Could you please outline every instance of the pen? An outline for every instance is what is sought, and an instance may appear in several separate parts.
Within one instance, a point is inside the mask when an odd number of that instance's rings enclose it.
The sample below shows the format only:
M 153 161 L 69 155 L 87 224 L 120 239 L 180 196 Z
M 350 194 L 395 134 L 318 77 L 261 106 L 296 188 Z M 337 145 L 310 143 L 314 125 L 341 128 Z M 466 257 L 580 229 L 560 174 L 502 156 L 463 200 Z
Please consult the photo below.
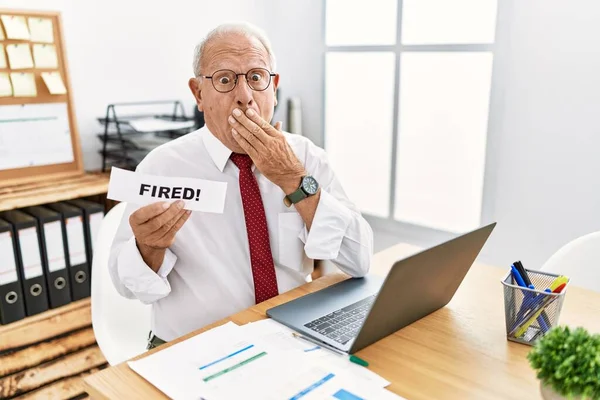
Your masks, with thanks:
M 532 283 L 521 261 L 516 261 L 514 264 L 517 269 L 519 272 L 526 286 L 532 288 Z
M 523 303 L 515 321 L 515 325 L 518 326 L 520 322 L 524 317 L 524 315 L 538 303 L 542 298 L 538 296 L 536 297 L 535 293 L 523 291 Z M 528 287 L 525 282 L 519 270 L 516 266 L 517 263 L 514 263 L 511 267 L 512 274 L 517 283 L 521 287 Z M 541 329 L 545 332 L 550 329 L 546 319 L 538 314 L 537 314 L 536 318 L 539 324 Z
M 535 288 L 530 279 L 528 274 L 520 260 L 517 260 L 514 264 L 517 269 L 520 273 L 525 285 L 531 289 L 535 289 Z M 543 311 L 541 315 L 542 321 L 537 320 L 540 322 L 540 326 L 545 333 L 551 324 L 548 316 L 546 312 L 547 311 Z M 534 294 L 533 299 L 541 297 L 539 295 L 535 296 Z
M 552 302 L 556 300 L 557 297 L 553 297 L 549 298 L 546 298 L 540 305 L 539 309 L 524 323 L 519 327 L 518 327 L 514 333 L 514 337 L 519 337 L 523 335 L 527 330 L 532 323 L 537 319 L 539 323 L 540 314 L 545 310 L 545 307 L 549 306 Z
M 517 329 L 514 336 L 519 337 L 524 334 L 537 317 L 539 323 L 539 317 L 542 312 L 545 312 L 546 307 L 548 306 L 558 298 L 558 296 L 554 296 L 552 297 L 546 297 L 540 305 L 538 310 L 524 323 Z M 555 288 L 550 292 L 557 294 L 563 290 L 567 283 L 562 282 L 557 287 L 554 283 L 550 286 Z M 559 277 L 555 282 L 560 279 L 565 277 Z M 548 291 L 548 289 L 545 290 Z
M 511 334 L 514 332 L 514 337 L 519 337 L 524 334 L 535 319 L 539 317 L 542 312 L 545 312 L 545 308 L 558 298 L 558 296 L 548 297 L 543 299 L 537 310 L 531 317 L 527 316 L 528 319 L 519 327 L 515 328 Z M 562 292 L 566 285 L 568 278 L 561 275 L 554 280 L 550 286 L 550 288 L 544 291 L 557 294 Z M 544 328 L 544 332 L 548 331 Z
M 553 292 L 555 293 L 559 293 L 563 290 L 566 285 L 566 283 L 563 283 L 559 285 Z
M 351 355 L 333 347 L 325 343 L 301 334 L 292 331 L 292 335 L 297 338 L 302 339 L 318 346 L 329 350 L 337 354 L 345 357 L 347 356 L 351 362 L 366 367 L 369 365 L 368 362 L 354 355 Z
M 514 278 L 518 285 L 519 286 L 523 287 L 527 287 L 520 273 L 514 264 L 511 265 L 511 270 Z
M 563 289 L 566 284 L 568 280 L 568 278 L 566 276 L 560 275 L 551 283 L 550 288 L 551 291 L 554 292 L 560 287 L 563 286 Z

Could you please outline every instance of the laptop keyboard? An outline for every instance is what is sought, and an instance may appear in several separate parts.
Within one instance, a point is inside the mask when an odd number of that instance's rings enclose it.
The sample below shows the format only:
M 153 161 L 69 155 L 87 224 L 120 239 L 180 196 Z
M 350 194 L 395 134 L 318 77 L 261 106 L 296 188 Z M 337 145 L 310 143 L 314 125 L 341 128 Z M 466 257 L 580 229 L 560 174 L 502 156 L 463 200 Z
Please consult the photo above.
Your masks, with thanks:
M 305 324 L 304 326 L 333 340 L 343 345 L 356 336 L 360 327 L 376 296 L 377 295 L 373 295 L 364 299 Z

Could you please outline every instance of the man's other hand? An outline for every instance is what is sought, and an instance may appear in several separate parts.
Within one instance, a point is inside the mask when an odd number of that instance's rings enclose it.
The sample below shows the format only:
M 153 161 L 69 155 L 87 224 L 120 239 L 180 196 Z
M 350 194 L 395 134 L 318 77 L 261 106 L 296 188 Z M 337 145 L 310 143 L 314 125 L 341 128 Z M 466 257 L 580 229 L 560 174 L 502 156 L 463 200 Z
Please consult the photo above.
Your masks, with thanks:
M 183 209 L 184 203 L 181 199 L 173 203 L 163 202 L 158 202 L 140 208 L 130 215 L 129 222 L 135 237 L 138 248 L 145 262 L 156 272 L 162 263 L 166 249 L 173 244 L 176 234 L 188 219 L 191 211 Z

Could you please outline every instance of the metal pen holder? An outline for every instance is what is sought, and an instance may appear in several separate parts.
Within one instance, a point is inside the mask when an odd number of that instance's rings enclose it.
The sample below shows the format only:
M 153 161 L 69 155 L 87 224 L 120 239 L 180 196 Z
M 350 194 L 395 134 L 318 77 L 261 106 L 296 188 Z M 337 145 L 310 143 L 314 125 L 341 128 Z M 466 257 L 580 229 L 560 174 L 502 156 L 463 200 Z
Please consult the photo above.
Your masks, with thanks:
M 535 289 L 526 288 L 518 285 L 510 270 L 502 282 L 504 289 L 504 296 L 506 331 L 508 340 L 525 344 L 532 345 L 540 338 L 544 336 L 550 329 L 558 324 L 560 314 L 568 286 L 568 278 L 565 286 L 560 293 L 553 293 L 546 291 L 559 275 L 533 270 L 526 270 L 529 277 Z

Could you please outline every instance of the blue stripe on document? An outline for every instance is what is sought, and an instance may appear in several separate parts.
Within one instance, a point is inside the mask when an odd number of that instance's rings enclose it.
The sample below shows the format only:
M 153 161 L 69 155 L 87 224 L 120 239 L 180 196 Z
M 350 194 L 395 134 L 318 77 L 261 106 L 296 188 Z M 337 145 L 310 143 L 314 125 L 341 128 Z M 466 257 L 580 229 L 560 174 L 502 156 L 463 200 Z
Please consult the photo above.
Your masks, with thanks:
M 341 389 L 333 395 L 333 397 L 339 400 L 366 400 L 353 394 L 349 392 L 344 389 Z
M 305 349 L 304 352 L 309 352 L 317 350 L 321 348 L 320 346 L 316 346 L 308 349 Z
M 246 347 L 228 355 L 221 358 L 210 363 L 200 367 L 199 369 L 202 370 L 218 363 L 232 357 L 245 351 L 255 346 L 252 344 Z
M 330 373 L 324 377 L 320 380 L 314 383 L 310 386 L 306 388 L 289 399 L 290 400 L 297 400 L 309 393 L 309 392 L 322 385 L 326 382 L 331 379 L 335 376 L 333 373 Z

